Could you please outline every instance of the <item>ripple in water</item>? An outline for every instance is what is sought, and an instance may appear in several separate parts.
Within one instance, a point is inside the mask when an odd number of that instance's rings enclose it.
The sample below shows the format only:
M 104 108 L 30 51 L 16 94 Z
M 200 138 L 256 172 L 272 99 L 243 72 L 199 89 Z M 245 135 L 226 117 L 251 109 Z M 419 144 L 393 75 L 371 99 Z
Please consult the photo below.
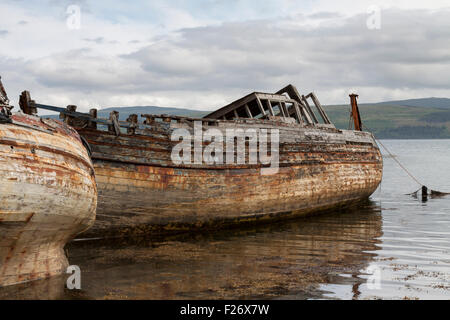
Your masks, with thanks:
M 383 183 L 368 202 L 355 209 L 250 229 L 225 231 L 209 234 L 186 235 L 156 240 L 141 239 L 118 242 L 105 241 L 73 242 L 66 247 L 71 264 L 79 265 L 82 272 L 82 291 L 64 289 L 66 276 L 0 289 L 0 298 L 77 299 L 324 299 L 448 299 L 450 288 L 450 197 L 431 199 L 425 203 L 406 195 L 418 188 L 391 158 L 386 158 Z M 419 141 L 383 141 L 424 184 L 441 191 L 450 191 L 450 174 L 446 167 L 450 158 L 450 140 Z

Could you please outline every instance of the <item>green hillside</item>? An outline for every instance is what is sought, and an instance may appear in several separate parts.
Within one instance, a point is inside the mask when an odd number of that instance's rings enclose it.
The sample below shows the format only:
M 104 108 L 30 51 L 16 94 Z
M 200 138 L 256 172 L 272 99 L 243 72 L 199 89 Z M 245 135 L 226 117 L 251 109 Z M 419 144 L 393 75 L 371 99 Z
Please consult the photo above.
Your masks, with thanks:
M 126 120 L 130 114 L 137 114 L 142 122 L 141 114 L 149 114 L 160 115 L 164 114 L 169 115 L 174 115 L 190 117 L 202 117 L 208 113 L 207 111 L 201 111 L 189 109 L 175 108 L 164 107 L 148 106 L 135 106 L 131 107 L 114 107 L 106 108 L 98 110 L 97 115 L 100 118 L 104 118 L 108 119 L 111 111 L 119 111 L 119 120 Z M 54 114 L 52 115 L 42 115 L 46 118 L 53 118 L 58 120 L 59 116 Z
M 204 116 L 208 112 L 187 109 L 150 106 L 136 106 L 132 107 L 108 108 L 98 110 L 98 117 L 103 118 L 108 118 L 111 111 L 115 110 L 119 112 L 119 120 L 126 120 L 130 114 L 136 114 L 140 116 L 142 114 L 149 114 L 162 115 L 160 114 L 174 115 L 192 117 L 200 117 Z
M 417 99 L 365 104 L 360 104 L 359 107 L 363 124 L 370 128 L 377 138 L 388 139 L 450 139 L 450 99 L 442 98 L 428 98 L 424 99 Z M 108 118 L 111 111 L 114 110 L 119 111 L 119 116 L 121 120 L 125 120 L 130 114 L 163 114 L 196 117 L 201 117 L 210 112 L 189 109 L 175 108 L 170 108 L 151 106 L 137 106 L 133 107 L 128 107 L 106 108 L 98 111 L 98 116 L 102 118 Z M 339 128 L 343 129 L 347 129 L 349 125 L 350 105 L 330 105 L 324 107 L 333 123 Z
M 359 106 L 362 122 L 379 138 L 402 139 L 421 139 L 450 138 L 450 109 L 443 109 L 425 106 L 419 107 L 390 104 L 360 104 Z M 324 106 L 332 122 L 339 128 L 348 128 L 349 124 L 349 105 L 342 105 L 338 106 Z
M 378 103 L 379 104 L 394 105 L 422 107 L 433 108 L 450 109 L 450 99 L 446 98 L 437 98 L 433 97 L 431 98 L 412 99 L 404 100 L 390 101 Z

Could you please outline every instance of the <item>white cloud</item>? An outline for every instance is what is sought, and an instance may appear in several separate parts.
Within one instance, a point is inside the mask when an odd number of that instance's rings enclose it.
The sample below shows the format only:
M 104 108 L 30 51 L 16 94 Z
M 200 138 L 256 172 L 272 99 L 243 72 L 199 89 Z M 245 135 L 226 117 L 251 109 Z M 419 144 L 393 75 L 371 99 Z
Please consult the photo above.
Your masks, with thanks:
M 99 16 L 95 8 L 82 4 L 82 29 L 70 31 L 65 25 L 64 7 L 58 4 L 60 15 L 32 12 L 11 2 L 0 4 L 0 12 L 8 12 L 0 23 L 0 30 L 8 31 L 0 36 L 0 45 L 5 48 L 0 55 L 0 71 L 11 100 L 16 102 L 20 90 L 29 89 L 34 99 L 40 102 L 57 105 L 77 104 L 82 111 L 92 107 L 135 105 L 157 105 L 171 107 L 188 107 L 212 110 L 251 91 L 274 91 L 291 82 L 303 92 L 317 91 L 322 103 L 347 103 L 349 89 L 357 91 L 362 102 L 429 96 L 450 96 L 450 11 L 446 9 L 434 10 L 447 4 L 441 1 L 426 3 L 429 9 L 404 10 L 408 7 L 420 7 L 424 3 L 395 1 L 396 9 L 387 9 L 393 5 L 386 1 L 340 2 L 320 1 L 299 6 L 297 2 L 285 0 L 278 4 L 269 1 L 257 10 L 240 1 L 230 3 L 217 1 L 214 8 L 210 3 L 205 9 L 168 6 L 161 1 L 151 2 L 153 14 L 163 13 L 155 23 L 146 23 L 140 19 L 133 20 L 132 16 L 117 16 L 109 20 Z M 369 30 L 366 25 L 367 7 L 373 4 L 383 7 L 381 30 Z M 215 11 L 216 20 L 207 17 L 200 11 L 229 6 L 242 9 L 234 14 Z M 247 15 L 253 19 L 260 16 L 257 20 L 244 19 Z

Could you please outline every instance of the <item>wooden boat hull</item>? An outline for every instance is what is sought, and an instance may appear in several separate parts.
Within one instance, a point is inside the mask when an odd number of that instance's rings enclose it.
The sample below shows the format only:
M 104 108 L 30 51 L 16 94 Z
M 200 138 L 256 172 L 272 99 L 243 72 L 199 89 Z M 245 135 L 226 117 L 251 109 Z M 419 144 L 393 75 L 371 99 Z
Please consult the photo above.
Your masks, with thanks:
M 96 224 L 79 237 L 114 237 L 184 231 L 205 227 L 218 227 L 260 221 L 302 216 L 350 204 L 370 196 L 380 184 L 382 173 L 382 157 L 371 133 L 323 128 L 280 127 L 280 168 L 276 174 L 262 175 L 260 166 L 242 165 L 174 165 L 170 159 L 170 151 L 174 144 L 169 139 L 171 130 L 179 125 L 156 124 L 152 129 L 133 134 L 122 134 L 118 136 L 107 132 L 79 127 L 78 132 L 87 139 L 93 151 L 93 160 L 99 193 Z M 220 128 L 223 132 L 227 127 L 239 125 L 238 122 L 227 121 Z M 270 123 L 253 125 L 241 124 L 245 127 L 270 128 Z
M 94 173 L 91 160 L 76 131 L 60 122 L 48 119 L 44 120 L 34 116 L 17 113 L 12 115 L 12 123 L 0 123 L 0 286 L 9 285 L 39 279 L 66 272 L 68 261 L 63 249 L 65 243 L 94 224 L 97 199 L 97 193 Z

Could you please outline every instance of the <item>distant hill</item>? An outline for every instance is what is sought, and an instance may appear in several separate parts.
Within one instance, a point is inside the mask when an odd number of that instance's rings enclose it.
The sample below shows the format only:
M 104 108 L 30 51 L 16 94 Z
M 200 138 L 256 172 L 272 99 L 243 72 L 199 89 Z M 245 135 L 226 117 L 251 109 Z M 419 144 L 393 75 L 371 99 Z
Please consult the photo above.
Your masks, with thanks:
M 437 98 L 433 97 L 431 98 L 411 99 L 405 100 L 401 100 L 381 102 L 377 104 L 395 105 L 406 106 L 418 107 L 431 108 L 450 109 L 450 99 L 446 98 Z
M 139 116 L 142 114 L 152 114 L 161 115 L 159 114 L 175 115 L 191 117 L 201 117 L 207 114 L 207 111 L 201 111 L 188 109 L 176 108 L 171 108 L 152 106 L 135 106 L 131 107 L 124 107 L 116 108 L 112 107 L 98 110 L 98 117 L 105 118 L 109 118 L 110 112 L 115 110 L 119 112 L 119 120 L 126 120 L 130 114 L 136 114 Z
M 98 110 L 97 115 L 100 118 L 108 118 L 111 111 L 119 111 L 119 120 L 126 120 L 130 114 L 136 114 L 140 117 L 141 114 L 149 114 L 162 115 L 160 114 L 174 115 L 190 117 L 202 117 L 208 113 L 208 111 L 201 111 L 189 109 L 177 108 L 162 107 L 152 106 L 134 106 L 130 107 L 111 107 Z M 42 117 L 51 118 L 58 118 L 58 115 L 46 115 Z
M 359 105 L 363 125 L 374 133 L 377 138 L 388 139 L 450 139 L 450 99 L 444 98 L 426 98 L 418 99 L 402 100 L 367 104 L 361 103 Z M 114 110 L 119 111 L 119 119 L 124 120 L 131 114 L 161 114 L 176 115 L 192 117 L 202 117 L 211 111 L 201 111 L 192 109 L 174 108 L 169 108 L 153 106 L 134 106 L 132 107 L 113 107 L 102 109 L 98 111 L 98 116 L 102 118 L 109 118 L 109 113 Z M 340 129 L 348 129 L 350 121 L 350 108 L 348 104 L 346 105 L 329 105 L 324 107 L 333 123 Z M 53 118 L 58 116 L 48 116 Z
M 427 106 L 419 106 L 403 105 L 396 101 L 391 104 L 386 103 L 364 104 L 359 104 L 360 113 L 363 124 L 373 132 L 377 138 L 388 139 L 450 139 L 450 108 L 447 109 Z M 349 125 L 350 109 L 349 105 L 339 105 L 335 106 L 323 106 L 334 124 L 339 128 L 348 128 Z M 418 100 L 426 101 L 430 99 L 415 99 Z M 412 100 L 404 100 L 409 103 Z

